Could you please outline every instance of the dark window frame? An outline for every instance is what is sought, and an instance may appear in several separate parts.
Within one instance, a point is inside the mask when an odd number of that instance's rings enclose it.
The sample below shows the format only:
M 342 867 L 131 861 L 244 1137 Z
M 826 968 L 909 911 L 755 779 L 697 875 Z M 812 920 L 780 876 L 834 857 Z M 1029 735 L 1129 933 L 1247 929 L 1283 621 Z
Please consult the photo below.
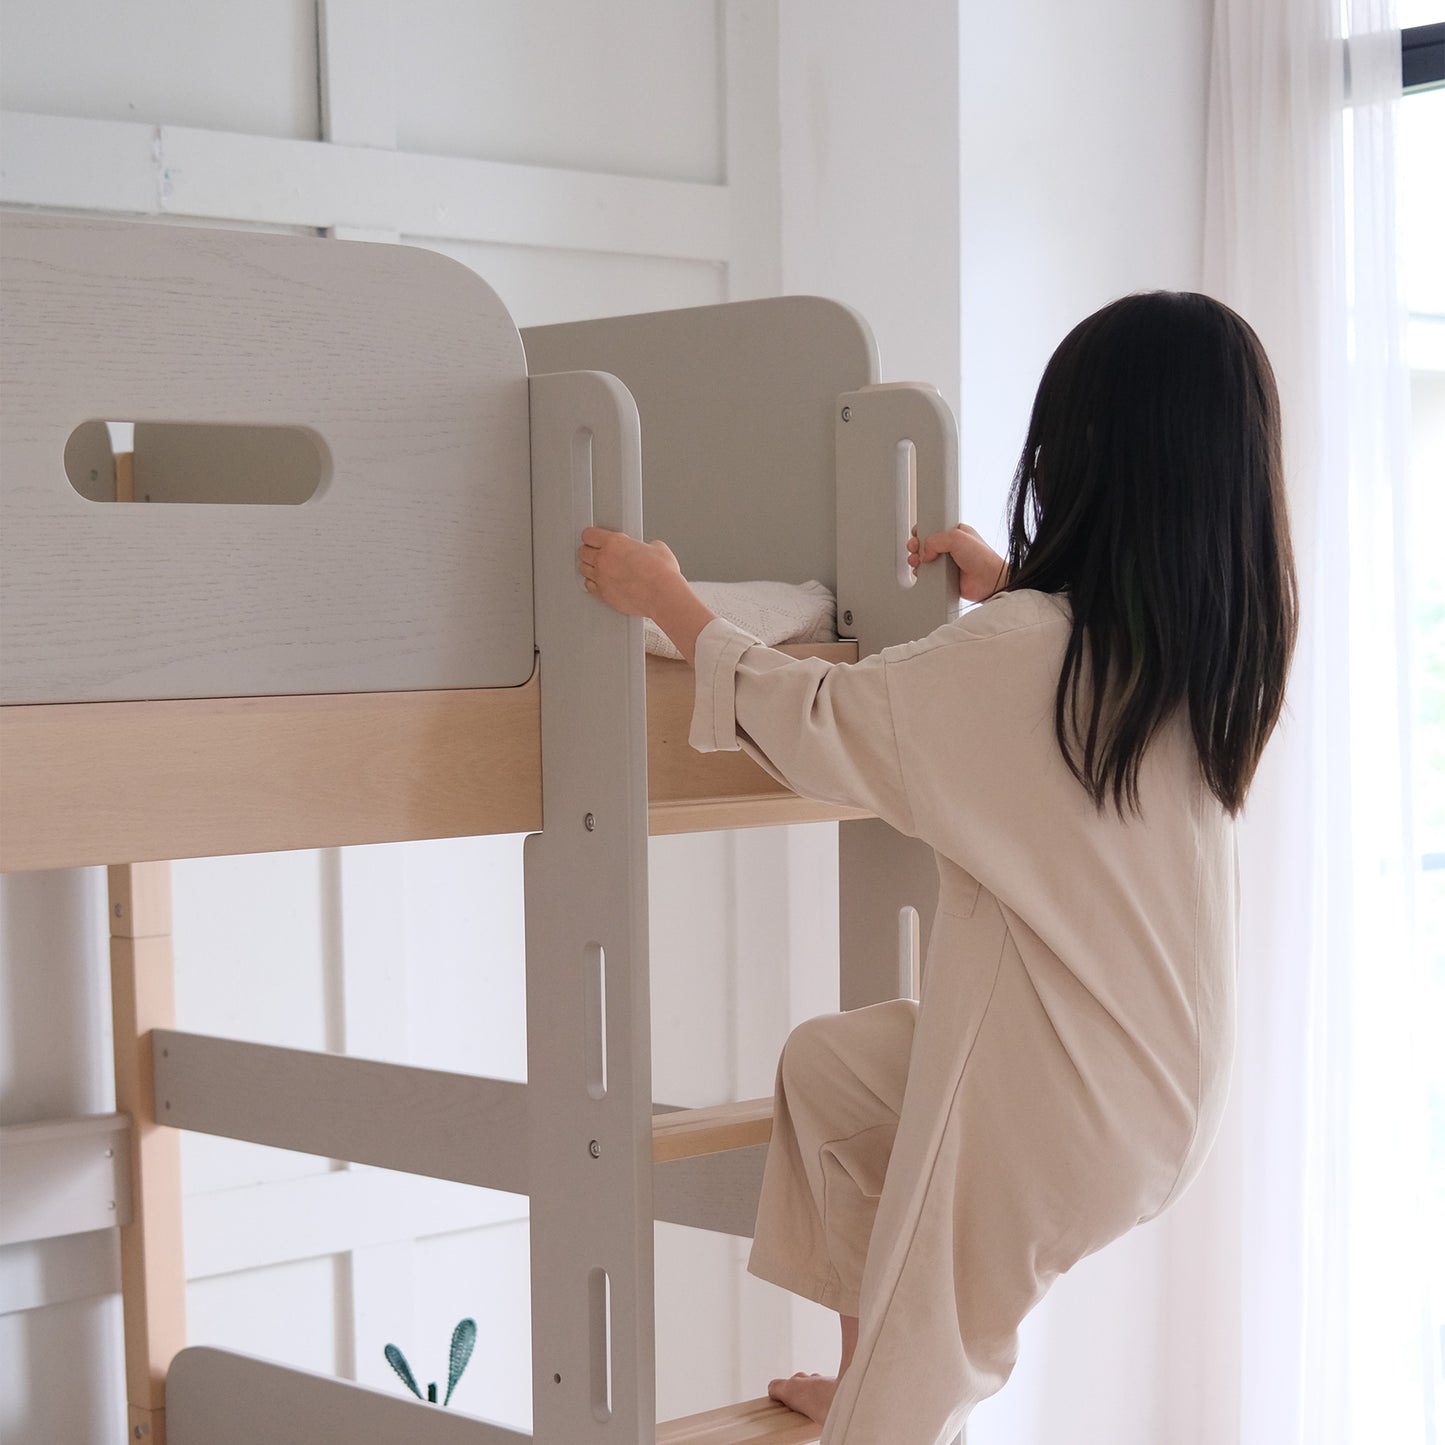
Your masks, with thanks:
M 1445 85 L 1445 21 L 1406 28 L 1401 31 L 1401 70 L 1403 87 L 1406 92 L 1414 92 Z

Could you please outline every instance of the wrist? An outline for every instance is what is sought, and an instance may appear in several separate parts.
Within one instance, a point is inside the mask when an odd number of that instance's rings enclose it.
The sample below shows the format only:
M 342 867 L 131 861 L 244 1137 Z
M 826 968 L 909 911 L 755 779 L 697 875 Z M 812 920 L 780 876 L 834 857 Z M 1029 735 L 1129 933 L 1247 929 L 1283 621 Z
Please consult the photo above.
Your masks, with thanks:
M 681 575 L 677 575 L 656 588 L 650 615 L 653 621 L 669 638 L 689 664 L 694 661 L 698 636 L 710 621 L 714 620 L 714 614 L 696 595 Z

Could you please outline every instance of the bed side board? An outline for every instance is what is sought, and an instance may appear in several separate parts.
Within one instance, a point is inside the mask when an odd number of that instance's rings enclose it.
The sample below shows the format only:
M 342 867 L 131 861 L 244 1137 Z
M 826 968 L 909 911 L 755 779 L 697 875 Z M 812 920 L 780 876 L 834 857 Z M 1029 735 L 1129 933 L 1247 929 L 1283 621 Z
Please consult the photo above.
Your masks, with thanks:
M 688 576 L 721 582 L 767 579 L 799 583 L 814 579 L 836 587 L 834 411 L 838 396 L 878 381 L 877 350 L 869 327 L 857 313 L 829 299 L 795 296 L 530 328 L 522 333 L 530 372 L 595 369 L 618 375 L 635 398 L 643 430 L 644 532 L 669 541 Z
M 14 704 L 496 687 L 526 683 L 533 664 L 527 385 L 520 337 L 493 290 L 461 265 L 420 249 L 130 223 L 6 216 L 0 232 L 6 338 L 0 423 L 0 563 L 4 624 L 0 639 L 0 700 Z M 322 455 L 320 490 L 302 505 L 108 504 L 83 498 L 70 485 L 62 462 L 68 437 L 93 420 L 150 423 L 277 425 L 307 429 Z M 186 497 L 205 491 L 200 475 Z

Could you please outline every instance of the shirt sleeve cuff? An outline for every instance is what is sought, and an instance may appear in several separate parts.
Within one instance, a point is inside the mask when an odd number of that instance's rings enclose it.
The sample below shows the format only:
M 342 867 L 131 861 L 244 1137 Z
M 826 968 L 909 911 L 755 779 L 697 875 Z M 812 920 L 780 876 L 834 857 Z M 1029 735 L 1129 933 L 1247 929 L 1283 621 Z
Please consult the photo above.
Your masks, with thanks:
M 714 618 L 698 636 L 695 658 L 695 701 L 689 737 L 690 746 L 699 752 L 738 751 L 740 746 L 737 736 L 735 706 L 735 674 L 738 661 L 749 648 L 759 644 L 757 639 L 724 619 Z

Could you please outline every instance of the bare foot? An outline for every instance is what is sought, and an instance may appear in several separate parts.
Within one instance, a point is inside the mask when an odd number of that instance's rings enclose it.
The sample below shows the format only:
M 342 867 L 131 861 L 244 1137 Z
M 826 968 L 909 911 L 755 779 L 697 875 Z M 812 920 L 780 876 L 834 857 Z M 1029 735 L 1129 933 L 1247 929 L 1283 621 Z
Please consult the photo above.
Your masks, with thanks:
M 824 1424 L 838 1386 L 837 1378 L 798 1372 L 788 1379 L 775 1379 L 769 1383 L 768 1395 L 798 1413 L 805 1415 L 820 1425 Z

